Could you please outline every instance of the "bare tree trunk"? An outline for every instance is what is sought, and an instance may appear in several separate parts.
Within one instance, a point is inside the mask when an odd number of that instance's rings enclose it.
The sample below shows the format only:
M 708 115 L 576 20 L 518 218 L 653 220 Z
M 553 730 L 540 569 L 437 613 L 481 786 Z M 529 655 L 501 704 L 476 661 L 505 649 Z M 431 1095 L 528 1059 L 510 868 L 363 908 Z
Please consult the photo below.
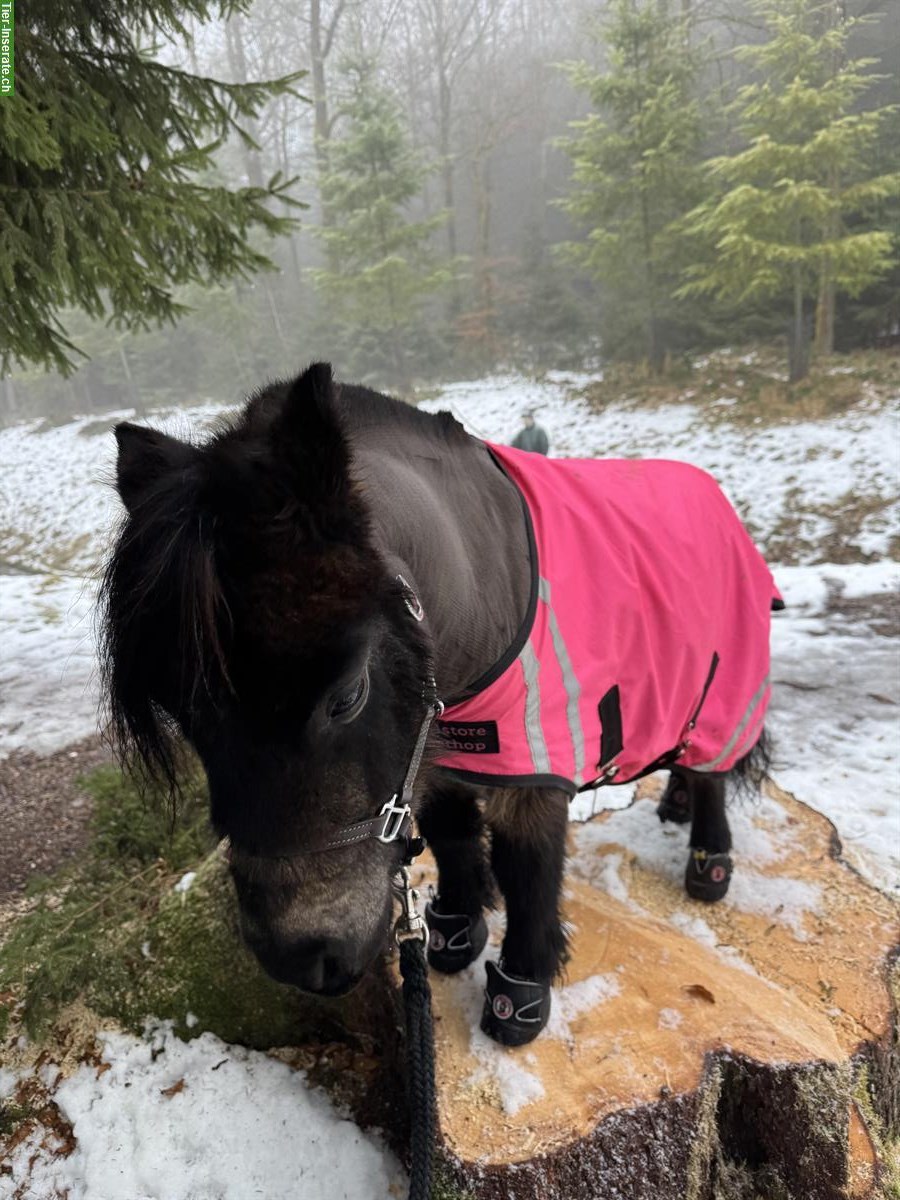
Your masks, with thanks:
M 440 113 L 439 146 L 443 187 L 444 206 L 447 214 L 446 221 L 448 252 L 451 258 L 455 258 L 457 254 L 457 237 L 455 216 L 453 166 L 451 151 L 451 89 L 443 71 L 439 83 Z
M 832 262 L 828 256 L 823 256 L 815 321 L 815 351 L 817 356 L 828 356 L 834 353 L 834 337 L 836 290 L 832 274 Z
M 827 253 L 822 258 L 821 273 L 815 320 L 815 351 L 818 356 L 828 356 L 834 352 L 834 335 L 836 288 L 833 271 L 833 261 Z M 824 8 L 822 14 L 828 29 L 837 29 L 847 21 L 846 0 L 836 0 L 832 6 Z M 836 209 L 827 216 L 824 229 L 825 238 L 832 241 L 840 235 L 840 213 Z M 840 185 L 840 176 L 835 168 L 828 171 L 828 191 L 833 200 L 837 201 Z M 843 57 L 839 47 L 835 47 L 832 62 L 832 79 L 838 75 L 843 64 Z
M 280 134 L 280 168 L 283 178 L 291 178 L 292 167 L 288 142 L 288 131 L 289 127 L 287 105 L 283 99 Z M 298 239 L 296 232 L 288 234 L 288 243 L 294 280 L 297 292 L 301 291 L 303 287 L 303 275 L 299 256 Z
M 230 72 L 233 80 L 239 82 L 247 82 L 249 73 L 241 30 L 248 28 L 248 23 L 244 20 L 236 32 L 229 21 L 226 25 L 226 41 Z M 264 175 L 259 152 L 250 148 L 243 140 L 241 144 L 246 174 L 252 187 L 265 188 Z M 258 133 L 255 121 L 245 117 L 244 124 L 247 132 L 254 142 L 258 142 Z
M 125 376 L 128 390 L 132 405 L 137 409 L 140 407 L 140 395 L 135 383 L 124 347 L 121 343 L 118 348 L 121 362 Z
M 483 334 L 483 349 L 492 358 L 496 350 L 496 315 L 494 299 L 494 286 L 490 255 L 491 217 L 491 200 L 490 155 L 488 147 L 480 144 L 476 150 L 473 165 L 473 178 L 475 197 L 476 223 L 476 273 L 478 304 L 481 311 L 481 326 Z
M 13 417 L 17 412 L 17 401 L 14 384 L 11 377 L 7 376 L 2 379 L 3 385 L 3 406 L 5 414 L 9 417 Z
M 796 267 L 794 278 L 794 306 L 792 327 L 790 339 L 789 366 L 789 379 L 792 384 L 807 376 L 809 363 L 807 330 L 804 309 L 804 300 L 802 279 L 800 269 Z
M 323 227 L 330 227 L 333 223 L 333 217 L 324 194 L 324 182 L 328 174 L 330 158 L 329 151 L 330 128 L 324 64 L 323 33 L 321 15 L 321 0 L 310 0 L 310 49 L 312 86 L 314 110 L 314 145 L 321 209 L 321 222 Z
M 453 162 L 451 148 L 451 109 L 452 93 L 442 60 L 439 69 L 439 150 L 443 191 L 443 205 L 445 212 L 448 252 L 453 275 L 450 287 L 449 308 L 451 318 L 458 314 L 462 306 L 460 290 L 454 264 L 458 254 L 454 186 Z

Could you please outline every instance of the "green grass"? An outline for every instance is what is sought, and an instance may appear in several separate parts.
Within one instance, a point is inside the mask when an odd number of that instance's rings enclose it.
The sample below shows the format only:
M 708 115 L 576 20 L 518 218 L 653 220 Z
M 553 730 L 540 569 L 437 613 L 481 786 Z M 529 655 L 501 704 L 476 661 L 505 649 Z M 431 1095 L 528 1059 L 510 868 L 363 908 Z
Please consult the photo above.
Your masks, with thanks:
M 35 1116 L 35 1111 L 31 1106 L 20 1104 L 10 1100 L 0 1101 L 0 1138 L 4 1138 L 10 1135 L 22 1122 Z
M 171 1019 L 182 1038 L 210 1031 L 226 1041 L 262 1049 L 309 1040 L 338 1039 L 360 1024 L 358 1008 L 370 1002 L 365 987 L 337 1001 L 317 1000 L 270 980 L 242 942 L 230 874 L 208 825 L 205 783 L 199 773 L 187 779 L 177 811 L 173 814 L 157 796 L 142 797 L 137 788 L 114 768 L 102 768 L 87 777 L 84 784 L 93 797 L 94 809 L 90 844 L 76 865 L 32 884 L 30 909 L 10 925 L 0 949 L 0 1045 L 23 1030 L 40 1046 L 49 1039 L 60 1011 L 77 1000 L 100 1018 L 112 1018 L 125 1029 L 139 1034 L 148 1018 Z M 187 870 L 197 874 L 188 891 L 175 892 L 174 885 Z
M 91 844 L 79 862 L 56 875 L 33 881 L 29 890 L 34 903 L 30 911 L 12 925 L 0 950 L 0 995 L 11 993 L 14 999 L 0 1004 L 0 1025 L 8 1024 L 12 1007 L 33 1037 L 47 1028 L 60 1008 L 91 988 L 98 975 L 125 969 L 122 957 L 131 927 L 154 916 L 162 896 L 176 879 L 213 849 L 214 839 L 207 825 L 205 792 L 197 778 L 187 784 L 178 813 L 169 812 L 158 797 L 142 797 L 137 788 L 113 768 L 101 768 L 83 782 L 93 799 L 94 809 Z

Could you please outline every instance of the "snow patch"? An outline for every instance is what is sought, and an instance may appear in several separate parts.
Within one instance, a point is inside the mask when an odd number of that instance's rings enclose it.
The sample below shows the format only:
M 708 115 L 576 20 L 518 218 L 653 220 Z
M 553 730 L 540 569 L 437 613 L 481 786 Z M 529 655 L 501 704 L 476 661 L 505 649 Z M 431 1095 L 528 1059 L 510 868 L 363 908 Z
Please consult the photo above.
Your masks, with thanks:
M 333 1107 L 322 1092 L 309 1088 L 304 1075 L 255 1051 L 227 1045 L 208 1032 L 189 1042 L 180 1041 L 166 1022 L 141 1039 L 118 1033 L 102 1034 L 103 1058 L 110 1068 L 99 1076 L 95 1067 L 85 1065 L 56 1088 L 54 1099 L 74 1130 L 77 1146 L 69 1158 L 56 1158 L 34 1139 L 21 1144 L 9 1158 L 11 1188 L 23 1187 L 31 1197 L 65 1194 L 72 1200 L 166 1200 L 181 1196 L 197 1200 L 243 1200 L 256 1195 L 271 1200 L 295 1200 L 296 1196 L 359 1200 L 405 1194 L 402 1168 L 376 1137 L 361 1131 Z M 227 1133 L 211 1140 L 211 1129 Z
M 737 948 L 720 942 L 716 933 L 703 918 L 679 912 L 670 915 L 668 919 L 670 924 L 684 934 L 700 944 L 714 951 L 718 957 L 730 966 L 743 971 L 756 977 L 761 978 L 750 963 L 743 957 Z
M 6 757 L 12 750 L 25 748 L 45 754 L 96 731 L 99 696 L 96 675 L 97 660 L 94 627 L 95 585 L 80 578 L 0 574 L 0 757 Z
M 482 1066 L 469 1079 L 470 1084 L 477 1085 L 488 1079 L 496 1086 L 502 1109 L 508 1115 L 514 1115 L 522 1108 L 542 1098 L 545 1094 L 544 1086 L 538 1076 L 519 1065 L 514 1055 L 499 1047 L 479 1030 L 472 1033 L 469 1050 Z
M 590 873 L 590 883 L 604 891 L 614 899 L 626 905 L 633 910 L 642 911 L 639 906 L 630 897 L 627 886 L 621 877 L 620 871 L 624 861 L 623 855 L 619 853 L 604 853 L 598 855 Z
M 670 1008 L 664 1008 L 659 1011 L 658 1022 L 658 1028 L 673 1030 L 679 1028 L 683 1021 L 683 1016 L 678 1010 Z
M 735 870 L 728 893 L 727 902 L 742 911 L 769 917 L 773 920 L 790 928 L 798 941 L 807 941 L 809 936 L 804 918 L 819 911 L 821 899 L 821 887 L 806 881 L 779 876 L 767 876 L 743 866 Z
M 607 973 L 594 975 L 576 983 L 560 988 L 552 988 L 551 1012 L 546 1031 L 548 1035 L 567 1041 L 574 1041 L 570 1025 L 578 1016 L 621 994 L 621 985 L 619 979 L 613 974 Z

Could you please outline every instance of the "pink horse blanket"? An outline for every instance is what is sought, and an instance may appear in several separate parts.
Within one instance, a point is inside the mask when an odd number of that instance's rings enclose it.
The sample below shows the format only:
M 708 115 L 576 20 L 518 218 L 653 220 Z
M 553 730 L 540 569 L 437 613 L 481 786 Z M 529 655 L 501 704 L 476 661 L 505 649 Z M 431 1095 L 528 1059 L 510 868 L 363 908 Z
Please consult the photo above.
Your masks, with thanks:
M 438 764 L 475 783 L 499 786 L 554 786 L 573 791 L 600 782 L 624 782 L 673 762 L 700 772 L 725 772 L 752 748 L 760 735 L 769 698 L 769 611 L 781 601 L 769 569 L 713 477 L 694 467 L 674 461 L 554 459 L 491 444 L 491 454 L 522 494 L 531 539 L 533 584 L 528 614 L 518 637 L 501 662 L 474 684 L 466 698 L 448 707 L 438 725 L 443 747 Z

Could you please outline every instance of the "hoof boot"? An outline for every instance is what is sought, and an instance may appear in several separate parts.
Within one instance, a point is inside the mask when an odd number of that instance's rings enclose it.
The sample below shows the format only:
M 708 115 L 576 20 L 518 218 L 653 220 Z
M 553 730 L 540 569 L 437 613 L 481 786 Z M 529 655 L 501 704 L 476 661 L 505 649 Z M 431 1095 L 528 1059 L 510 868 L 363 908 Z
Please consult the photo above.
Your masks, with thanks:
M 549 984 L 508 975 L 501 965 L 488 961 L 486 965 L 487 979 L 481 1025 L 482 1031 L 495 1041 L 503 1045 L 512 1047 L 524 1045 L 535 1039 L 547 1023 L 550 1014 L 551 996 Z
M 725 853 L 710 854 L 701 849 L 692 849 L 688 863 L 685 878 L 685 887 L 688 894 L 693 898 L 709 902 L 717 901 L 723 898 L 728 890 L 733 870 L 733 864 L 729 854 Z
M 429 965 L 442 973 L 453 974 L 462 970 L 473 962 L 484 948 L 487 938 L 487 926 L 481 914 L 474 920 L 464 914 L 443 914 L 436 911 L 432 903 L 427 903 L 425 917 L 429 933 L 427 956 Z

